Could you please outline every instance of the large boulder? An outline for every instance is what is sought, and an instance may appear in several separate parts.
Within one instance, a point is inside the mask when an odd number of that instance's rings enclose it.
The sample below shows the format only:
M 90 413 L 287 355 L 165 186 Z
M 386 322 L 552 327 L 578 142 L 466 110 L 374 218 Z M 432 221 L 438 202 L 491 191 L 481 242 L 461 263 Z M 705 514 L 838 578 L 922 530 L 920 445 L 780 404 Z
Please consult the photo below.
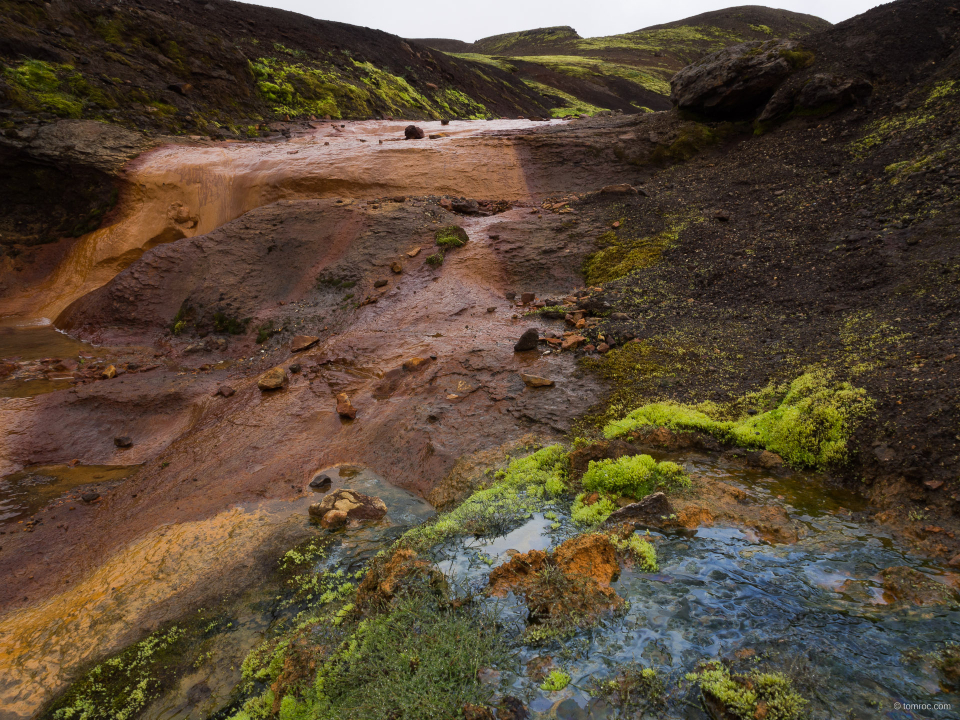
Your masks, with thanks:
M 425 136 L 424 131 L 420 128 L 412 124 L 407 126 L 404 131 L 405 139 L 423 139 Z
M 759 119 L 763 121 L 772 120 L 791 112 L 820 112 L 825 113 L 863 100 L 871 94 L 873 89 L 872 85 L 864 79 L 850 78 L 824 73 L 819 73 L 807 78 L 801 75 L 785 82 L 776 92 L 765 107 Z
M 742 118 L 754 115 L 764 107 L 782 83 L 794 73 L 813 62 L 813 56 L 794 40 L 770 40 L 749 42 L 725 48 L 709 55 L 679 71 L 671 81 L 671 100 L 679 109 L 695 112 L 715 119 Z

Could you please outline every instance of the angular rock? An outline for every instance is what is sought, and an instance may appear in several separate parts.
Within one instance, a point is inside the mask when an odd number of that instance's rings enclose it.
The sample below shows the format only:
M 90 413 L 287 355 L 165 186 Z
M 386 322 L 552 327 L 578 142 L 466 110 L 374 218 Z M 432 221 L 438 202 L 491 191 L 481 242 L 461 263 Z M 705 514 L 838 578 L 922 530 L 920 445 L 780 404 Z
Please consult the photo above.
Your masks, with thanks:
M 258 379 L 258 386 L 261 391 L 271 391 L 281 389 L 286 383 L 288 378 L 286 370 L 281 367 L 275 367 L 262 374 Z
M 337 397 L 336 411 L 342 418 L 355 419 L 357 414 L 356 410 L 353 406 L 347 394 L 341 392 Z
M 404 370 L 409 371 L 414 371 L 418 369 L 428 362 L 428 360 L 424 358 L 419 357 L 415 357 L 409 359 L 404 362 L 402 366 Z
M 525 292 L 521 294 L 521 303 L 526 304 L 532 303 L 536 298 L 535 293 L 529 292 Z
M 728 47 L 708 55 L 679 71 L 671 81 L 671 101 L 680 109 L 699 113 L 711 118 L 749 117 L 764 107 L 781 84 L 791 75 L 812 62 L 813 54 L 803 50 L 799 42 L 791 40 L 770 40 L 749 42 Z
M 414 249 L 407 252 L 406 255 L 411 258 L 416 257 L 420 252 L 422 247 L 418 247 Z
M 765 450 L 759 454 L 758 464 L 765 469 L 774 469 L 783 466 L 783 461 L 782 457 L 775 453 Z
M 474 215 L 479 213 L 479 203 L 475 200 L 454 200 L 451 204 L 451 209 L 459 214 Z
M 533 375 L 521 373 L 520 376 L 524 383 L 529 387 L 551 387 L 556 384 L 553 380 Z
M 561 350 L 574 350 L 582 344 L 586 342 L 586 338 L 580 335 L 576 334 L 575 335 L 571 335 L 564 338 L 561 344 Z
M 314 346 L 319 340 L 319 336 L 299 335 L 292 339 L 290 348 L 292 352 L 302 352 Z
M 95 492 L 85 492 L 81 494 L 81 500 L 87 503 L 91 503 L 96 501 L 100 498 L 100 494 Z
M 117 371 L 114 365 L 109 365 L 101 374 L 102 379 L 114 379 L 117 375 Z
M 380 288 L 385 286 L 388 284 L 388 280 L 384 279 L 379 279 L 374 282 L 374 287 L 376 288 Z
M 337 528 L 354 521 L 375 520 L 382 519 L 386 514 L 387 510 L 386 506 L 380 498 L 370 496 L 348 489 L 340 489 L 328 495 L 319 503 L 312 504 L 309 508 L 309 515 L 320 521 L 322 527 L 329 529 Z
M 402 265 L 399 261 L 395 261 L 391 263 L 390 269 L 393 273 L 398 274 L 402 273 L 403 269 Z
M 798 77 L 792 78 L 780 87 L 766 105 L 760 117 L 760 121 L 767 121 L 794 111 L 811 111 L 820 109 L 835 110 L 863 100 L 872 93 L 873 87 L 868 81 L 857 78 L 852 79 L 830 74 L 816 74 L 809 78 Z
M 530 328 L 523 333 L 513 348 L 515 352 L 523 352 L 537 349 L 539 338 L 539 331 L 535 328 Z
M 317 490 L 327 489 L 332 485 L 332 480 L 328 475 L 321 473 L 316 473 L 309 484 L 310 489 Z
M 423 139 L 425 135 L 424 131 L 420 128 L 414 125 L 408 125 L 404 131 L 405 139 Z
M 228 398 L 235 394 L 235 389 L 230 386 L 226 385 L 221 385 L 218 389 L 216 394 L 225 398 Z

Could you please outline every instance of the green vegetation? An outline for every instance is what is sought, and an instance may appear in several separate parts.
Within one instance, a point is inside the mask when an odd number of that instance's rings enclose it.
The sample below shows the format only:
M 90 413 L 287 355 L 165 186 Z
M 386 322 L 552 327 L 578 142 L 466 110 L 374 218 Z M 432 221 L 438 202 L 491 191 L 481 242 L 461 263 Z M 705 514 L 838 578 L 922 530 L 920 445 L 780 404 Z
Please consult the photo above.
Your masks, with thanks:
M 461 247 L 466 244 L 469 238 L 466 232 L 462 227 L 455 225 L 450 225 L 437 230 L 435 234 L 435 240 L 437 245 L 444 249 L 457 248 Z
M 657 146 L 651 155 L 651 161 L 658 164 L 666 164 L 684 162 L 690 159 L 706 148 L 720 141 L 729 128 L 725 128 L 720 132 L 700 123 L 691 123 L 681 127 L 677 138 L 669 145 L 662 144 Z
M 659 263 L 663 252 L 677 244 L 680 233 L 696 219 L 691 215 L 677 215 L 665 217 L 665 228 L 655 235 L 636 238 L 629 237 L 630 229 L 623 225 L 618 231 L 610 230 L 599 237 L 596 242 L 603 248 L 587 256 L 584 262 L 583 272 L 588 285 L 599 285 L 628 275 L 639 270 L 651 267 Z
M 813 64 L 815 57 L 813 53 L 802 48 L 795 50 L 788 50 L 784 49 L 780 50 L 779 55 L 788 62 L 794 70 L 801 70 Z
M 625 456 L 616 460 L 608 459 L 590 462 L 582 481 L 584 492 L 577 496 L 572 511 L 572 520 L 581 525 L 595 525 L 605 520 L 617 508 L 614 500 L 622 496 L 637 500 L 659 490 L 670 491 L 689 486 L 690 482 L 678 464 L 668 461 L 658 462 L 648 455 Z M 638 551 L 645 556 L 647 551 L 637 546 Z
M 846 382 L 837 382 L 828 370 L 816 369 L 805 373 L 787 385 L 771 385 L 745 398 L 745 405 L 767 408 L 762 412 L 730 420 L 717 419 L 719 408 L 710 404 L 691 406 L 668 402 L 651 403 L 634 410 L 621 420 L 609 423 L 604 429 L 604 435 L 609 438 L 622 437 L 643 428 L 667 427 L 673 430 L 705 432 L 723 441 L 747 448 L 763 448 L 777 453 L 793 466 L 803 468 L 823 468 L 844 464 L 847 459 L 847 442 L 860 421 L 872 410 L 874 404 L 863 389 L 856 388 Z
M 97 665 L 68 689 L 42 716 L 46 720 L 132 720 L 178 678 L 186 669 L 200 667 L 209 657 L 209 639 L 231 624 L 221 619 L 200 612 L 187 622 L 176 624 L 155 632 L 117 655 Z
M 597 683 L 595 690 L 596 694 L 606 699 L 608 704 L 619 709 L 623 714 L 632 713 L 626 717 L 644 717 L 642 711 L 663 706 L 666 689 L 664 681 L 654 668 L 640 666 L 634 662 L 619 669 L 616 679 Z
M 567 673 L 561 670 L 552 670 L 546 677 L 540 687 L 542 691 L 551 692 L 559 691 L 563 689 L 571 682 L 571 676 Z
M 797 720 L 802 717 L 808 701 L 798 694 L 787 677 L 781 673 L 761 673 L 757 670 L 745 675 L 731 675 L 728 669 L 720 663 L 715 662 L 701 668 L 698 672 L 688 674 L 687 679 L 698 684 L 703 694 L 719 702 L 730 716 L 744 720 L 753 720 L 760 716 L 767 720 Z
M 529 455 L 512 461 L 505 470 L 497 472 L 493 486 L 477 491 L 455 509 L 438 517 L 434 522 L 427 523 L 411 530 L 402 537 L 401 544 L 416 549 L 430 548 L 452 537 L 472 534 L 481 535 L 504 530 L 531 516 L 533 512 L 543 509 L 549 498 L 560 496 L 567 491 L 568 457 L 562 445 L 551 445 Z
M 289 63 L 275 58 L 263 57 L 254 62 L 250 62 L 250 68 L 256 80 L 259 92 L 277 114 L 329 116 L 336 118 L 341 117 L 340 103 L 360 102 L 360 94 L 353 85 L 343 83 L 337 75 L 296 63 Z
M 47 111 L 62 117 L 79 118 L 83 113 L 85 101 L 104 99 L 101 94 L 95 92 L 77 71 L 71 65 L 50 63 L 38 60 L 25 60 L 17 65 L 2 68 L 2 76 L 7 82 L 9 99 L 15 104 L 28 111 Z
M 227 333 L 233 335 L 242 335 L 246 330 L 246 325 L 250 322 L 250 318 L 242 320 L 228 316 L 224 313 L 218 311 L 213 314 L 214 331 L 222 333 Z
M 606 109 L 585 102 L 570 94 L 548 85 L 524 78 L 524 83 L 546 97 L 554 96 L 563 100 L 565 105 L 552 108 L 550 112 L 552 117 L 564 117 L 570 115 L 594 115 Z
M 293 636 L 275 644 L 273 651 L 263 647 L 244 662 L 244 676 L 270 687 L 264 693 L 249 700 L 231 720 L 259 720 L 276 715 L 282 720 L 305 720 L 309 718 L 348 717 L 358 720 L 413 720 L 423 718 L 441 720 L 459 716 L 464 705 L 489 703 L 494 690 L 477 682 L 478 669 L 505 664 L 510 658 L 492 617 L 470 608 L 455 609 L 427 595 L 411 594 L 403 597 L 388 613 L 360 619 L 352 602 L 304 622 Z
M 634 533 L 624 540 L 615 535 L 609 535 L 610 539 L 619 551 L 633 560 L 638 568 L 646 572 L 656 572 L 659 568 L 655 546 Z
M 430 266 L 436 268 L 440 267 L 444 261 L 444 254 L 442 251 L 438 251 L 438 252 L 428 256 L 425 258 L 425 262 Z
M 662 95 L 670 95 L 669 72 L 651 68 L 643 68 L 586 57 L 572 55 L 557 56 L 539 55 L 537 56 L 520 56 L 511 59 L 540 65 L 550 70 L 573 77 L 587 79 L 597 77 L 611 76 L 626 79 L 643 88 Z

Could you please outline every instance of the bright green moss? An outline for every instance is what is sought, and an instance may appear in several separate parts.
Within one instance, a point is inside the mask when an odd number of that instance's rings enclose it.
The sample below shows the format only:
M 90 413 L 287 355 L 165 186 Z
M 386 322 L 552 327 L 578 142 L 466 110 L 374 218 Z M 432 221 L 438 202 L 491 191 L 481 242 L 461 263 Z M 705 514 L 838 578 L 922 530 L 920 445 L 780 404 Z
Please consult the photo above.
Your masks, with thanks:
M 442 251 L 438 251 L 438 252 L 428 256 L 425 258 L 425 262 L 432 267 L 437 268 L 443 264 L 444 260 L 444 255 Z
M 461 247 L 466 244 L 469 238 L 466 232 L 462 227 L 455 225 L 450 225 L 437 230 L 435 234 L 435 240 L 437 245 L 444 249 Z
M 720 703 L 730 716 L 744 720 L 753 720 L 759 716 L 767 720 L 797 720 L 801 717 L 808 702 L 794 690 L 788 678 L 781 673 L 762 673 L 754 671 L 746 675 L 731 675 L 728 669 L 720 663 L 713 663 L 696 673 L 687 674 L 687 679 L 698 684 L 702 692 Z
M 670 461 L 658 462 L 648 455 L 642 454 L 615 459 L 606 459 L 598 461 L 590 461 L 588 468 L 582 479 L 582 485 L 586 490 L 611 494 L 618 496 L 624 495 L 638 500 L 659 489 L 669 489 L 689 485 L 689 480 L 684 474 L 680 466 Z
M 669 491 L 689 486 L 690 481 L 678 464 L 668 461 L 658 462 L 648 455 L 626 456 L 616 460 L 608 459 L 590 462 L 581 482 L 585 490 L 576 498 L 572 510 L 572 518 L 577 524 L 589 526 L 603 522 L 616 508 L 614 500 L 622 495 L 637 500 L 659 490 Z M 600 494 L 593 504 L 586 504 L 586 499 L 594 493 Z
M 533 80 L 523 79 L 525 84 L 548 98 L 558 98 L 564 101 L 565 105 L 552 108 L 550 112 L 552 117 L 563 117 L 569 115 L 594 115 L 606 109 L 587 103 L 572 95 L 557 88 Z
M 14 102 L 28 111 L 45 110 L 61 117 L 80 118 L 83 112 L 83 99 L 64 89 L 63 86 L 70 87 L 70 79 L 80 76 L 71 65 L 49 63 L 38 60 L 26 60 L 17 65 L 4 68 L 3 75 L 11 86 Z
M 625 541 L 612 534 L 609 538 L 619 551 L 631 557 L 635 562 L 637 567 L 645 572 L 656 572 L 659 568 L 656 551 L 653 545 L 636 534 L 631 534 Z
M 603 430 L 607 438 L 621 437 L 642 428 L 663 427 L 681 431 L 697 431 L 712 435 L 725 442 L 748 448 L 763 448 L 777 453 L 795 467 L 824 468 L 843 464 L 847 459 L 847 443 L 860 420 L 872 410 L 873 402 L 863 389 L 856 388 L 846 382 L 836 382 L 827 370 L 811 370 L 785 386 L 769 386 L 749 399 L 762 406 L 772 405 L 767 411 L 735 420 L 720 420 L 711 415 L 708 406 L 693 407 L 670 402 L 651 403 L 634 410 L 621 420 L 609 423 Z
M 552 670 L 546 677 L 540 687 L 542 691 L 551 692 L 558 691 L 564 689 L 571 682 L 571 676 L 567 673 L 561 670 Z
M 602 494 L 596 501 L 588 505 L 584 502 L 589 493 L 582 493 L 576 497 L 571 509 L 571 517 L 574 523 L 586 527 L 592 527 L 598 525 L 608 518 L 617 508 L 614 502 L 608 497 Z
M 475 493 L 455 509 L 440 516 L 435 522 L 422 525 L 407 532 L 401 540 L 403 545 L 415 548 L 428 548 L 453 537 L 470 534 L 482 534 L 506 527 L 517 522 L 543 507 L 549 498 L 561 495 L 567 491 L 568 456 L 561 445 L 551 445 L 529 455 L 512 461 L 506 469 L 498 473 L 495 484 Z
M 600 285 L 656 265 L 660 262 L 663 252 L 677 244 L 680 233 L 696 219 L 690 214 L 677 214 L 668 216 L 665 220 L 666 227 L 658 234 L 636 238 L 631 238 L 629 228 L 622 228 L 617 232 L 611 230 L 600 237 L 596 242 L 606 246 L 584 259 L 583 272 L 588 285 Z

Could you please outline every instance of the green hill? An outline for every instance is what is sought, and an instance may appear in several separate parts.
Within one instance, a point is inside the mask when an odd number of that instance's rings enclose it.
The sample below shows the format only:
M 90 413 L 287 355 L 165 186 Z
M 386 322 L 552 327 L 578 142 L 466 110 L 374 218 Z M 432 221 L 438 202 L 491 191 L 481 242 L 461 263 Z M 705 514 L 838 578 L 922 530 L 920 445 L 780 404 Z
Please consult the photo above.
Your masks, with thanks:
M 558 116 L 578 112 L 593 112 L 604 109 L 638 112 L 644 109 L 661 110 L 669 107 L 669 79 L 680 69 L 706 54 L 725 46 L 741 42 L 782 37 L 796 38 L 830 27 L 830 23 L 815 16 L 759 6 L 741 6 L 702 14 L 686 19 L 613 36 L 583 38 L 571 27 L 559 26 L 491 36 L 472 43 L 443 39 L 423 39 L 416 42 L 462 59 L 483 63 L 514 74 L 556 103 L 552 113 Z

